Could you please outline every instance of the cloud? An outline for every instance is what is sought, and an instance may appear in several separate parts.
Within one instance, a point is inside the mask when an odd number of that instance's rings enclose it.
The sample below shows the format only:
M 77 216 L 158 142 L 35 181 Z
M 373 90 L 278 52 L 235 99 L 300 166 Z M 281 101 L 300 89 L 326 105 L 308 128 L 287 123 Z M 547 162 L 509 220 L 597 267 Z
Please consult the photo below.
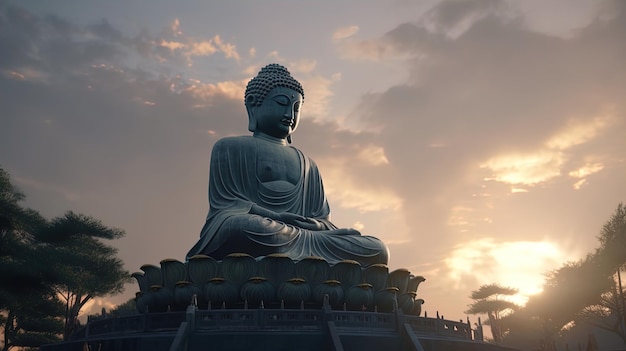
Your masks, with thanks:
M 331 86 L 334 82 L 333 80 L 318 74 L 308 74 L 306 75 L 298 76 L 294 77 L 300 81 L 304 88 L 305 98 L 305 102 L 303 106 L 303 113 L 314 118 L 320 118 L 328 115 L 328 108 L 330 99 L 334 96 Z
M 527 297 L 542 291 L 544 273 L 551 267 L 556 268 L 569 258 L 563 250 L 554 243 L 543 241 L 536 242 L 528 241 L 499 241 L 492 238 L 482 238 L 466 242 L 458 243 L 444 260 L 449 277 L 457 286 L 457 289 L 465 290 L 476 289 L 481 284 L 495 283 L 519 289 L 521 295 Z
M 587 164 L 580 168 L 574 171 L 569 172 L 569 176 L 576 178 L 583 178 L 589 175 L 596 173 L 600 171 L 604 168 L 603 164 L 599 163 L 589 163 L 591 164 Z
M 506 155 L 493 158 L 480 166 L 483 168 L 488 168 L 494 173 L 492 177 L 489 177 L 484 180 L 493 180 L 514 185 L 535 185 L 549 180 L 560 175 L 560 170 L 564 162 L 562 154 L 555 152 L 545 151 L 543 152 L 534 153 L 523 155 Z
M 494 180 L 514 185 L 536 185 L 550 180 L 561 175 L 562 168 L 566 165 L 566 158 L 564 152 L 571 148 L 591 141 L 601 135 L 602 131 L 612 124 L 610 115 L 583 120 L 572 120 L 566 121 L 565 127 L 558 131 L 545 143 L 545 147 L 538 151 L 527 154 L 507 154 L 494 157 L 482 164 L 480 168 L 488 168 L 493 172 L 493 176 L 485 180 Z M 591 172 L 589 166 L 585 167 L 574 173 L 570 172 L 570 176 L 579 175 L 586 171 L 586 175 L 600 171 L 603 167 L 596 164 Z
M 420 23 L 431 31 L 442 33 L 449 37 L 456 38 L 470 28 L 473 24 L 490 16 L 496 16 L 501 19 L 506 19 L 510 16 L 515 17 L 515 11 L 509 8 L 507 3 L 499 0 L 469 0 L 467 1 L 443 1 L 429 11 L 421 18 Z
M 563 150 L 585 143 L 599 136 L 603 130 L 611 125 L 612 116 L 601 116 L 583 120 L 569 120 L 564 130 L 553 136 L 546 144 L 547 147 L 552 149 Z
M 190 80 L 187 85 L 180 88 L 184 91 L 190 93 L 194 96 L 208 103 L 208 105 L 194 105 L 195 107 L 204 106 L 210 106 L 211 101 L 216 98 L 225 98 L 235 100 L 242 101 L 248 80 L 233 81 L 226 81 L 214 83 L 203 83 L 197 80 Z
M 313 157 L 320 167 L 336 224 L 359 227 L 364 233 L 382 238 L 391 247 L 391 267 L 406 267 L 430 279 L 423 291 L 432 308 L 446 308 L 455 303 L 465 307 L 467 291 L 489 281 L 509 285 L 517 273 L 533 287 L 542 263 L 547 267 L 587 251 L 604 219 L 624 195 L 626 83 L 622 70 L 626 59 L 624 11 L 615 3 L 610 16 L 602 15 L 564 39 L 529 28 L 523 16 L 494 2 L 439 2 L 433 10 L 373 37 L 362 37 L 369 27 L 335 42 L 338 54 L 350 61 L 350 70 L 326 61 L 325 56 L 291 56 L 279 46 L 249 51 L 241 59 L 228 34 L 188 37 L 178 20 L 157 33 L 123 34 L 106 21 L 81 26 L 55 16 L 39 16 L 19 8 L 3 8 L 0 13 L 0 99 L 3 126 L 0 130 L 0 158 L 9 173 L 19 176 L 30 201 L 50 216 L 68 209 L 89 213 L 129 233 L 117 244 L 128 268 L 159 261 L 165 257 L 182 257 L 194 243 L 206 215 L 207 167 L 212 144 L 222 136 L 246 133 L 247 119 L 241 99 L 245 84 L 269 59 L 284 63 L 304 85 L 306 97 L 302 119 L 293 144 Z M 337 95 L 342 86 L 362 95 L 352 110 L 337 117 L 335 106 L 352 98 Z M 383 87 L 371 71 L 384 72 L 389 66 L 407 73 Z M 210 80 L 186 65 L 209 63 Z M 155 243 L 169 243 L 145 249 L 146 238 Z M 360 70 L 358 80 L 349 78 L 353 68 Z M 360 128 L 346 129 L 340 118 Z M 504 256 L 519 266 L 509 266 Z
M 481 208 L 495 197 L 468 199 L 482 185 L 494 180 L 509 186 L 501 188 L 491 184 L 490 194 L 504 197 L 514 189 L 515 195 L 521 196 L 532 187 L 537 193 L 536 212 L 550 204 L 554 206 L 571 188 L 568 173 L 584 166 L 587 159 L 603 160 L 604 169 L 623 169 L 623 152 L 614 147 L 624 144 L 624 125 L 613 116 L 626 116 L 626 107 L 621 96 L 626 92 L 626 79 L 614 73 L 620 70 L 617 57 L 626 59 L 626 47 L 619 45 L 618 35 L 626 35 L 625 13 L 593 22 L 566 39 L 527 29 L 521 12 L 494 1 L 472 1 L 468 2 L 441 2 L 424 16 L 400 25 L 378 37 L 337 43 L 338 49 L 352 60 L 376 59 L 381 64 L 401 64 L 408 70 L 409 75 L 384 91 L 364 94 L 360 102 L 349 116 L 365 130 L 375 132 L 392 169 L 388 180 L 402 200 L 404 217 L 431 224 L 427 231 L 445 233 L 440 239 L 448 244 L 461 227 L 433 223 L 448 223 L 450 209 L 464 207 Z M 487 228 L 484 218 L 499 222 L 504 214 L 493 210 L 490 215 L 472 217 L 469 224 Z M 552 189 L 560 194 L 550 200 L 545 189 Z M 561 181 L 567 181 L 567 188 L 560 188 Z M 609 157 L 615 153 L 622 154 L 617 158 Z
M 289 69 L 292 74 L 297 73 L 310 73 L 315 69 L 317 65 L 317 61 L 313 59 L 301 59 L 299 60 L 293 61 L 288 64 Z
M 353 25 L 345 27 L 343 27 L 339 28 L 334 32 L 332 37 L 334 41 L 336 41 L 348 38 L 354 36 L 359 30 L 359 26 Z
M 223 54 L 226 58 L 240 61 L 241 58 L 237 51 L 236 47 L 233 43 L 224 42 L 219 35 L 215 35 L 212 39 L 206 40 L 199 40 L 192 38 L 181 37 L 179 41 L 160 39 L 155 42 L 157 48 L 154 50 L 167 49 L 172 56 L 179 54 L 183 56 L 190 67 L 193 63 L 193 58 L 199 56 L 210 56 L 218 52 Z M 164 60 L 168 56 L 160 55 Z
M 354 41 L 348 40 L 337 46 L 341 57 L 345 59 L 360 60 L 366 59 L 374 61 L 379 61 L 393 55 L 396 51 L 392 51 L 392 47 L 378 40 L 372 39 L 368 40 L 356 40 Z

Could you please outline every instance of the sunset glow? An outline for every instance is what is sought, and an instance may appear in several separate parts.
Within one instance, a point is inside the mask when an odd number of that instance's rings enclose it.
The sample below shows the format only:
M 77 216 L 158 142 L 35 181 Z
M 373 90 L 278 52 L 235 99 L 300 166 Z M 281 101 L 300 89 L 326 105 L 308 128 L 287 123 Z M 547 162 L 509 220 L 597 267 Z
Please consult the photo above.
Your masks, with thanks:
M 24 204 L 50 219 L 69 210 L 90 215 L 127 233 L 114 243 L 128 271 L 169 258 L 182 259 L 198 238 L 207 214 L 208 167 L 213 143 L 225 136 L 250 135 L 243 97 L 247 82 L 269 62 L 284 65 L 305 89 L 300 119 L 291 143 L 313 159 L 319 168 L 334 222 L 382 239 L 390 249 L 389 269 L 406 268 L 427 278 L 418 292 L 430 314 L 440 313 L 452 320 L 464 318 L 471 291 L 486 283 L 520 288 L 516 303 L 540 292 L 545 272 L 582 257 L 597 247 L 599 231 L 618 203 L 626 201 L 626 77 L 623 73 L 626 60 L 626 1 L 594 0 L 513 1 L 445 0 L 410 1 L 262 2 L 136 0 L 132 2 L 7 0 L 0 3 L 0 165 L 27 197 Z M 138 287 L 132 282 L 123 293 L 93 304 L 89 313 L 132 299 Z

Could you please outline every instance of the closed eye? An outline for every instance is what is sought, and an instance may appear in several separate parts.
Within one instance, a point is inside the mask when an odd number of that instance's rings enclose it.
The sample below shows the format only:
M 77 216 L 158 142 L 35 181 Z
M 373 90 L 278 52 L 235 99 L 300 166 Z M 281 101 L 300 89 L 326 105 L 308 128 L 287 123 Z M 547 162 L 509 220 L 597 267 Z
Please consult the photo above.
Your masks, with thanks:
M 273 101 L 274 101 L 280 105 L 284 106 L 288 106 L 290 103 L 290 101 L 288 97 L 284 95 L 278 95 L 274 97 L 273 96 Z

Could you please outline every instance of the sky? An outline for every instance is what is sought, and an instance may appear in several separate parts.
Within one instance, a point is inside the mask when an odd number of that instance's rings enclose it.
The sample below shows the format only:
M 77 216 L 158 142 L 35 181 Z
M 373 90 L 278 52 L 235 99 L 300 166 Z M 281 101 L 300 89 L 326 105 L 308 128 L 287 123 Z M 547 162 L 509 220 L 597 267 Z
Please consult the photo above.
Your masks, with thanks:
M 449 320 L 464 319 L 471 291 L 483 284 L 495 283 L 519 289 L 518 304 L 541 290 L 545 272 L 585 256 L 597 247 L 597 235 L 626 195 L 626 2 L 577 0 L 359 1 L 189 1 L 140 0 L 78 1 L 0 0 L 0 165 L 27 196 L 25 204 L 51 219 L 70 210 L 100 219 L 107 225 L 125 230 L 126 237 L 112 242 L 130 272 L 170 257 L 181 260 L 198 239 L 208 209 L 207 190 L 208 165 L 212 145 L 221 137 L 249 134 L 243 98 L 246 83 L 266 64 L 279 63 L 287 67 L 306 90 L 300 123 L 292 144 L 313 158 L 320 168 L 335 224 L 381 238 L 390 248 L 390 270 L 404 268 L 427 278 L 417 291 L 429 316 L 438 312 Z M 122 294 L 93 301 L 93 311 L 127 301 L 139 288 L 133 281 Z

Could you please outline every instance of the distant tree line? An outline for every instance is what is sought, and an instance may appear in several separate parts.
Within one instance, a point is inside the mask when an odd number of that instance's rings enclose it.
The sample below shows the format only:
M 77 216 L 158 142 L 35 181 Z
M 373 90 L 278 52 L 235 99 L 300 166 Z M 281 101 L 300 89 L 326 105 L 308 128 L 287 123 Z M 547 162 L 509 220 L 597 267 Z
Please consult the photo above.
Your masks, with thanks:
M 69 211 L 59 217 L 48 220 L 36 211 L 22 206 L 25 196 L 10 180 L 9 174 L 0 167 L 0 329 L 1 333 L 0 350 L 7 351 L 15 347 L 27 349 L 68 338 L 80 325 L 78 318 L 81 308 L 93 298 L 122 292 L 124 285 L 130 278 L 129 272 L 124 269 L 122 261 L 117 258 L 117 249 L 106 244 L 105 240 L 121 238 L 125 233 L 121 230 L 107 227 L 95 218 Z
M 475 301 L 466 312 L 472 314 L 487 314 L 494 338 L 494 342 L 527 350 L 544 350 L 551 351 L 556 349 L 556 342 L 559 338 L 566 339 L 577 333 L 587 334 L 591 327 L 600 328 L 620 338 L 626 347 L 626 301 L 623 290 L 622 273 L 626 268 L 626 205 L 619 203 L 614 213 L 602 228 L 598 236 L 599 246 L 584 258 L 574 262 L 567 262 L 561 267 L 547 273 L 542 293 L 532 296 L 524 307 L 519 307 L 497 296 L 513 295 L 517 290 L 495 284 L 483 285 L 479 290 L 472 292 L 471 298 Z

